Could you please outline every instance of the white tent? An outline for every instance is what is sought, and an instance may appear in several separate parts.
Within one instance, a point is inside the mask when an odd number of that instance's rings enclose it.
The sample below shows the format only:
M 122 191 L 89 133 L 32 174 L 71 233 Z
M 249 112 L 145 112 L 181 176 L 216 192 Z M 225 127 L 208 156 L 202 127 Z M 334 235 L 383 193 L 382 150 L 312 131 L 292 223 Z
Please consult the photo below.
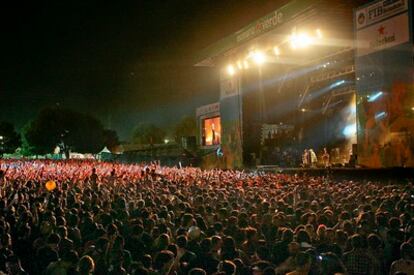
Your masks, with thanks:
M 97 154 L 107 153 L 111 154 L 111 152 L 106 146 Z
M 110 150 L 105 146 L 97 155 L 97 159 L 102 160 L 108 160 L 110 159 L 112 154 Z

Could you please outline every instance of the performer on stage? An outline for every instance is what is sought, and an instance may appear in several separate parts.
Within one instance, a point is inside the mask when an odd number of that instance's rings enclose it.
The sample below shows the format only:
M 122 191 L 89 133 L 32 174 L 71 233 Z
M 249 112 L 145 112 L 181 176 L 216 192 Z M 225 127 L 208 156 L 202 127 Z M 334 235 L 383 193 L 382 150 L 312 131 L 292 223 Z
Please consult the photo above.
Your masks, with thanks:
M 324 167 L 329 167 L 330 165 L 330 156 L 326 147 L 324 147 L 322 157 L 322 159 Z

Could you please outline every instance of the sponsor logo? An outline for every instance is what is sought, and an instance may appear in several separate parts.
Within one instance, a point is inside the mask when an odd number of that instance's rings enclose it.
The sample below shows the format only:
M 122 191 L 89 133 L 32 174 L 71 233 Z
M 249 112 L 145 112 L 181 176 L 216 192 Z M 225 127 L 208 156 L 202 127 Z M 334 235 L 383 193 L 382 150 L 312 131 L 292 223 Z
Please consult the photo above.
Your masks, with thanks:
M 246 30 L 237 35 L 237 41 L 240 42 L 244 40 L 246 40 L 263 32 L 272 28 L 282 23 L 283 21 L 283 15 L 280 11 L 275 11 L 272 15 L 259 21 L 253 26 L 250 27 Z
M 357 56 L 361 56 L 372 53 L 378 51 L 390 48 L 401 44 L 410 41 L 409 28 L 409 18 L 407 13 L 404 13 L 368 27 L 357 31 Z
M 375 3 L 367 7 L 362 8 L 357 11 L 357 17 L 356 17 L 358 28 L 361 28 L 367 25 L 382 21 L 408 9 L 408 0 L 384 0 Z
M 378 34 L 377 39 L 373 41 L 370 41 L 370 48 L 374 48 L 373 49 L 382 47 L 389 43 L 395 42 L 396 40 L 395 32 L 394 34 L 388 35 L 388 33 L 383 25 L 379 25 L 381 26 L 377 29 Z
M 358 24 L 362 25 L 363 24 L 365 23 L 365 17 L 366 19 L 365 14 L 366 13 L 362 12 L 358 15 Z

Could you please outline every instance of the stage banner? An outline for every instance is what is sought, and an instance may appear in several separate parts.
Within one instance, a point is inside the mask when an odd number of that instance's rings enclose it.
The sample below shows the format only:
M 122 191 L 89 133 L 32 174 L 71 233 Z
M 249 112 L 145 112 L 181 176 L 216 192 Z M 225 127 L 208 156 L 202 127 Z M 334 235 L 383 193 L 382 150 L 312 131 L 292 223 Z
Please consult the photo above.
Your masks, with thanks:
M 407 0 L 379 0 L 359 8 L 355 12 L 355 41 L 356 51 L 355 55 L 356 85 L 358 164 L 365 167 L 379 168 L 384 167 L 414 167 L 414 112 L 413 71 L 413 52 L 411 23 L 411 3 Z
M 220 74 L 220 106 L 222 138 L 221 143 L 224 159 L 226 164 L 226 168 L 240 168 L 243 166 L 241 129 L 242 125 L 241 116 L 240 82 L 238 75 L 229 76 L 225 70 L 222 70 Z

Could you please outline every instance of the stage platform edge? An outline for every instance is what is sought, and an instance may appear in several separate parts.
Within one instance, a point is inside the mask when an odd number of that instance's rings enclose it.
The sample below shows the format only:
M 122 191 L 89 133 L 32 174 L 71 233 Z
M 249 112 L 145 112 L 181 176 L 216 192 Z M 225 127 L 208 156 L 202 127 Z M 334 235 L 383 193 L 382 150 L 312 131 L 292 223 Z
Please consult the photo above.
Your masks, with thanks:
M 394 180 L 413 181 L 414 177 L 414 168 L 394 167 L 396 168 L 368 168 L 346 167 L 315 168 L 305 168 L 281 167 L 273 165 L 259 165 L 256 167 L 257 171 L 272 173 L 277 173 L 294 175 L 295 174 L 302 176 L 304 175 L 313 176 L 329 176 L 335 178 L 373 180 L 387 180 L 389 181 Z

